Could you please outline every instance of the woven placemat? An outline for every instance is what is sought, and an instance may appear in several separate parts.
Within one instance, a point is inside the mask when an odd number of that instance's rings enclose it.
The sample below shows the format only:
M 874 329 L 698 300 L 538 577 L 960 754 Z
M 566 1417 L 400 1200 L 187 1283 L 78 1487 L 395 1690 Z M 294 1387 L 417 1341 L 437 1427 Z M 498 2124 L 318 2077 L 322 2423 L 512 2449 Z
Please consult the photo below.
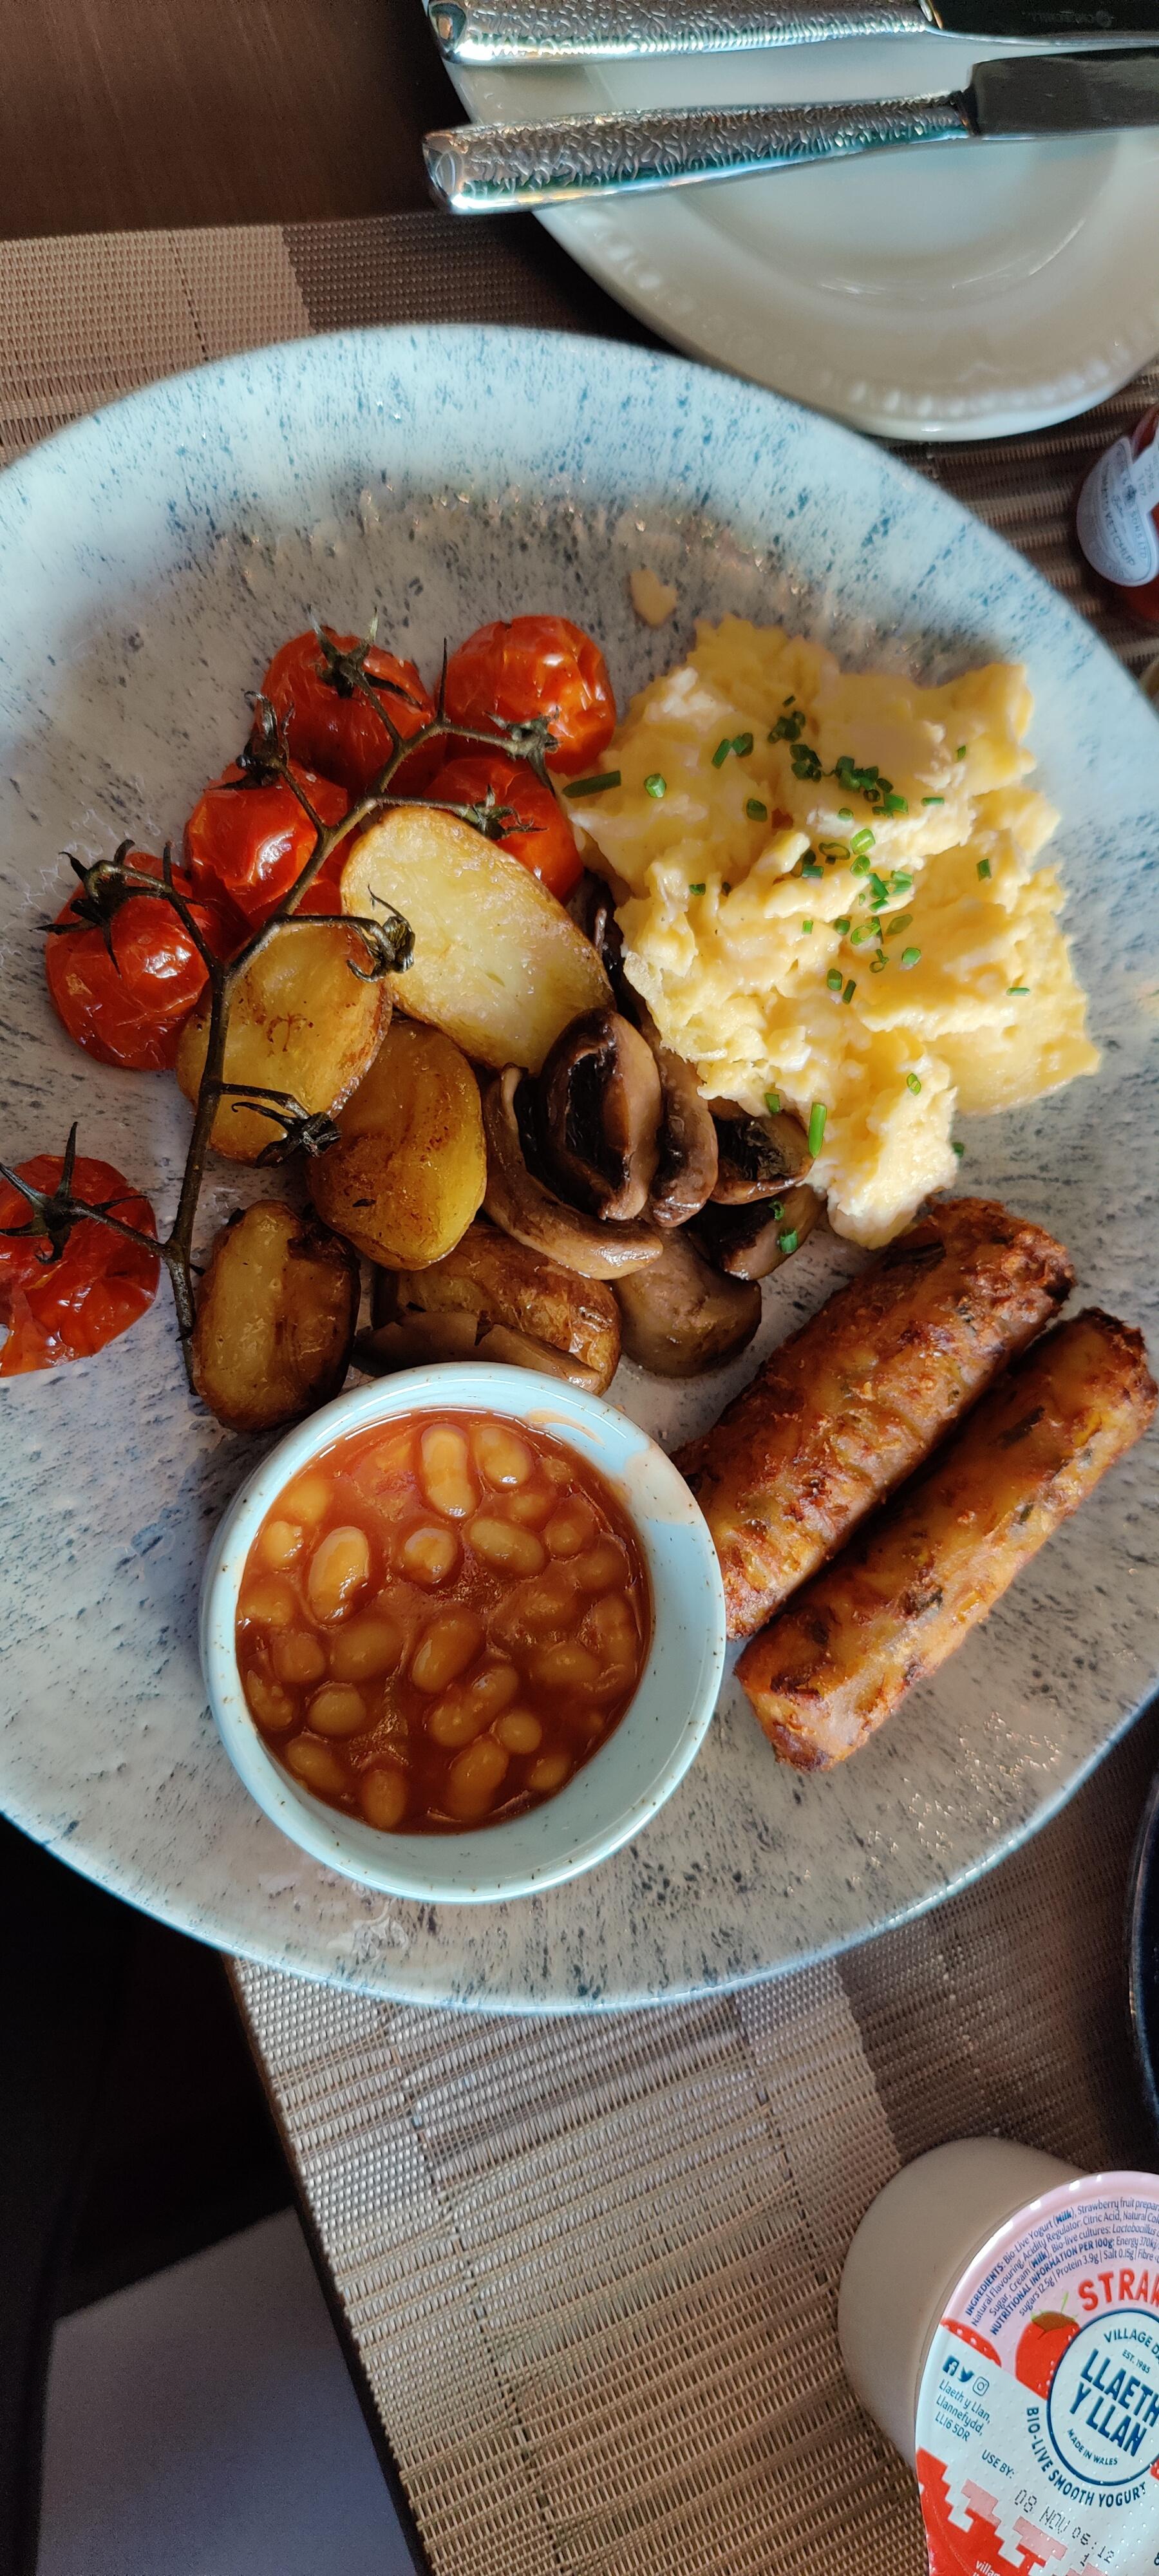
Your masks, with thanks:
M 902 2160 L 948 2135 L 998 2129 L 1090 2165 L 1152 2160 L 1130 2065 L 1120 1921 L 1131 1840 L 1159 1743 L 1157 1710 L 1123 1742 L 1061 1818 L 1003 1867 L 934 1914 L 832 1962 L 733 1997 L 648 2012 L 539 2022 L 392 2007 L 235 1961 L 234 1980 L 373 2416 L 400 2468 L 420 2556 L 448 2576 L 920 2576 L 925 2556 L 913 2482 L 852 2401 L 840 2372 L 834 2325 L 836 2287 L 847 2240 L 870 2197 Z M 466 319 L 646 337 L 530 222 L 458 224 L 433 212 L 364 223 L 65 239 L 0 246 L 0 450 L 9 455 L 138 383 L 240 347 L 368 321 Z M 1084 464 L 1159 391 L 1155 372 L 1094 414 L 1040 438 L 906 453 L 1022 549 L 1138 668 L 1154 644 L 1105 611 L 1069 544 L 1069 510 Z

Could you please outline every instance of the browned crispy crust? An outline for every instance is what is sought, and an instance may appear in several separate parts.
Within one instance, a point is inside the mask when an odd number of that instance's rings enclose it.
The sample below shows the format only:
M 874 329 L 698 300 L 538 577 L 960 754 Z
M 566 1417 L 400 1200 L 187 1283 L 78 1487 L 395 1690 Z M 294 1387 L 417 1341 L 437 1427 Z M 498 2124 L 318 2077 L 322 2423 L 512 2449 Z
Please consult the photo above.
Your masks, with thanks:
M 1046 1232 L 986 1200 L 943 1201 L 899 1239 L 867 1271 L 841 1288 L 801 1330 L 774 1353 L 713 1429 L 687 1446 L 676 1458 L 707 1518 L 721 1560 L 730 1636 L 750 1636 L 837 1550 L 870 1510 L 912 1473 L 936 1442 L 1057 1312 L 1074 1283 L 1068 1255 Z
M 846 1758 L 887 1718 L 911 1683 L 932 1673 L 986 1615 L 1017 1574 L 1151 1421 L 1158 1401 L 1141 1334 L 1098 1310 L 1089 1310 L 1049 1333 L 993 1388 L 926 1471 L 746 1649 L 737 1670 L 760 1722 L 779 1757 L 802 1769 L 825 1769 Z

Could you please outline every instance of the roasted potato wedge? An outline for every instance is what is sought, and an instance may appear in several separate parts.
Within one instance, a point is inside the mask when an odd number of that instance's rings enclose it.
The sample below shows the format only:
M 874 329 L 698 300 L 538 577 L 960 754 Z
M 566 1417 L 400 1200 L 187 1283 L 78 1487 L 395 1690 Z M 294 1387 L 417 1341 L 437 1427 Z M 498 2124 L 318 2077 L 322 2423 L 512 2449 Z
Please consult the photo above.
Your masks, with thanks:
M 597 1393 L 606 1390 L 620 1356 L 620 1318 L 611 1290 L 518 1243 L 486 1223 L 474 1223 L 446 1259 L 417 1273 L 379 1273 L 374 1298 L 375 1333 L 366 1349 L 368 1360 L 400 1367 L 422 1359 L 479 1356 L 565 1374 Z
M 395 1018 L 367 1077 L 338 1115 L 339 1142 L 309 1165 L 310 1192 L 321 1217 L 373 1261 L 414 1270 L 439 1261 L 456 1245 L 481 1204 L 486 1184 L 486 1156 L 479 1090 L 475 1075 L 458 1046 L 440 1030 Z
M 335 1111 L 348 1099 L 370 1067 L 390 1018 L 390 998 L 383 984 L 364 980 L 350 969 L 366 959 L 362 941 L 340 927 L 310 926 L 275 933 L 248 969 L 233 993 L 226 1045 L 224 1080 L 290 1095 L 310 1114 Z M 275 1119 L 227 1098 L 220 1103 L 211 1138 L 215 1151 L 230 1159 L 253 1164 L 280 1133 Z M 188 1100 L 196 1101 L 206 1054 L 209 1008 L 206 1000 L 193 1014 L 181 1035 L 176 1062 L 178 1081 Z
M 462 821 L 427 807 L 399 808 L 359 836 L 342 875 L 344 911 L 371 917 L 385 903 L 403 913 L 415 933 L 414 959 L 406 979 L 406 1013 L 445 1030 L 472 1059 L 497 1069 L 512 1063 L 537 1072 L 555 1040 L 574 1017 L 610 1001 L 608 980 L 593 947 L 555 898 L 517 860 Z
M 199 1394 L 220 1421 L 241 1432 L 273 1429 L 329 1401 L 342 1386 L 353 1345 L 359 1295 L 359 1268 L 351 1250 L 311 1218 L 278 1201 L 260 1201 L 220 1231 L 200 1288 L 192 1347 L 193 1376 Z

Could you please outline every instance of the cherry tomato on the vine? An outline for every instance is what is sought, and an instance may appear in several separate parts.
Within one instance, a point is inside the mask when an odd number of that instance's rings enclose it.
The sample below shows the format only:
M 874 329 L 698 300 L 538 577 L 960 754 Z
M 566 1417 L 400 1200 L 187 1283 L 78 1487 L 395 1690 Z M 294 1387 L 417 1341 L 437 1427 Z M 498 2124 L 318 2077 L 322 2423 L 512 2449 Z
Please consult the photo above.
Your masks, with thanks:
M 236 761 L 203 791 L 185 826 L 184 855 L 198 893 L 225 894 L 241 915 L 248 931 L 262 926 L 304 869 L 315 845 L 315 828 L 285 779 L 252 779 Z M 351 800 L 342 786 L 294 761 L 292 771 L 324 825 L 340 822 Z M 332 892 L 324 909 L 340 909 L 332 894 L 345 852 L 340 843 L 323 871 Z M 318 911 L 317 881 L 305 901 L 305 908 Z
M 180 1033 L 207 980 L 207 968 L 192 938 L 167 900 L 131 893 L 118 905 L 106 928 L 77 916 L 78 891 L 62 908 L 46 943 L 46 974 L 51 1000 L 70 1037 L 102 1062 L 132 1069 L 157 1070 L 173 1067 Z M 191 904 L 199 928 L 215 956 L 227 956 L 245 934 L 231 909 L 212 899 Z M 134 851 L 128 855 L 134 868 L 159 878 L 161 864 L 155 856 Z M 173 883 L 186 900 L 194 894 L 190 876 L 177 870 Z
M 347 693 L 329 677 L 317 634 L 310 632 L 292 638 L 275 653 L 261 686 L 285 732 L 292 756 L 346 787 L 352 799 L 364 795 L 391 757 L 393 745 L 388 727 L 360 689 Z M 368 681 L 383 684 L 376 693 L 400 735 L 407 739 L 432 720 L 436 708 L 414 664 L 372 643 L 364 651 L 362 666 Z M 392 784 L 393 794 L 419 793 L 442 757 L 443 743 L 435 740 L 403 760 Z M 358 648 L 359 638 L 324 630 L 343 653 Z
M 153 1301 L 160 1270 L 159 1257 L 120 1237 L 97 1219 L 78 1219 L 58 1260 L 39 1259 L 50 1249 L 46 1237 L 5 1233 L 30 1221 L 31 1206 L 11 1184 L 0 1179 L 0 1321 L 10 1328 L 0 1353 L 0 1378 L 9 1378 L 91 1355 L 129 1328 Z M 155 1222 L 149 1202 L 111 1165 L 93 1158 L 78 1157 L 72 1176 L 72 1195 L 94 1206 L 112 1202 L 112 1214 L 140 1231 L 155 1235 Z M 20 1176 L 42 1191 L 51 1192 L 62 1178 L 63 1157 L 39 1155 L 17 1166 Z
M 428 792 L 432 800 L 460 806 L 486 807 L 489 792 L 495 806 L 508 809 L 514 820 L 494 837 L 561 901 L 566 899 L 583 871 L 571 823 L 549 787 L 545 787 L 526 763 L 514 761 L 503 754 L 481 752 L 455 759 L 439 771 Z
M 547 765 L 564 776 L 576 776 L 596 763 L 612 738 L 616 721 L 615 705 L 604 656 L 592 638 L 565 617 L 536 614 L 482 626 L 459 646 L 448 663 L 445 700 L 447 714 L 457 723 L 485 727 L 496 722 L 511 723 L 546 717 L 556 740 Z

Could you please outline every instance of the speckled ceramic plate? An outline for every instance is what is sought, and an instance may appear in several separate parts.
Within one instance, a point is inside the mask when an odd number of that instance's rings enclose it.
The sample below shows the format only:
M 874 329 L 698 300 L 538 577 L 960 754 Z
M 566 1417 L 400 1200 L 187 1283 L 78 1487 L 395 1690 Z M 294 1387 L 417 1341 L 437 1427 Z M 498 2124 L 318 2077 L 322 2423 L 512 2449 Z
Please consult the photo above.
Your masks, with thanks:
M 1043 139 L 961 152 L 933 144 L 750 179 L 549 209 L 541 219 L 572 255 L 618 299 L 681 347 L 870 431 L 920 440 L 1007 436 L 1069 417 L 1121 387 L 1159 349 L 1159 136 L 1141 133 Z M 877 99 L 959 88 L 993 44 L 922 35 L 799 45 L 740 55 L 676 56 L 517 70 L 457 67 L 454 77 L 473 118 L 521 120 L 598 110 Z
M 1035 1111 L 967 1125 L 964 1182 L 1057 1229 L 1078 1259 L 1080 1292 L 1157 1331 L 1155 1039 L 1159 730 L 1146 700 L 1055 595 L 955 504 L 872 448 L 770 396 L 672 359 L 572 339 L 449 330 L 357 334 L 240 358 L 153 389 L 65 433 L 0 478 L 0 925 L 8 1038 L 0 1063 L 7 1154 L 57 1148 L 78 1115 L 83 1149 L 112 1159 L 169 1210 L 184 1150 L 186 1111 L 169 1081 L 96 1069 L 68 1046 L 45 1001 L 39 919 L 60 897 L 63 846 L 95 856 L 130 831 L 156 847 L 238 740 L 244 702 L 275 642 L 316 613 L 358 627 L 379 607 L 385 630 L 432 670 L 441 644 L 490 615 L 557 606 L 598 630 L 621 697 L 687 646 L 697 613 L 784 617 L 856 659 L 892 658 L 936 675 L 997 654 L 1025 658 L 1035 688 L 1042 781 L 1066 817 L 1055 848 L 1071 894 L 1070 923 L 1105 1057 L 1102 1073 Z M 1068 1794 L 1154 1683 L 1159 1657 L 1156 1522 L 1144 1513 L 1155 1450 L 1137 1449 L 1044 1553 L 957 1658 L 845 1769 L 813 1780 L 778 1767 L 733 1688 L 693 1770 L 646 1834 L 587 1878 L 494 1910 L 416 1908 L 350 1883 L 308 1860 L 258 1811 L 231 1769 L 206 1709 L 195 1643 L 199 1573 L 210 1530 L 255 1453 L 190 1408 L 164 1297 L 133 1331 L 96 1360 L 1 1388 L 0 1795 L 17 1821 L 105 1885 L 224 1947 L 385 1994 L 517 2009 L 634 2001 L 734 1984 L 821 1954 L 931 1903 L 1002 1854 Z M 615 1397 L 667 1443 L 708 1422 L 752 1369 L 749 1355 L 724 1375 L 674 1392 L 625 1367 Z M 768 1290 L 760 1352 L 819 1302 L 854 1256 L 816 1234 Z M 678 584 L 677 615 L 658 636 L 635 623 L 626 578 L 643 561 Z M 232 1204 L 239 1176 L 222 1170 L 215 1206 Z

